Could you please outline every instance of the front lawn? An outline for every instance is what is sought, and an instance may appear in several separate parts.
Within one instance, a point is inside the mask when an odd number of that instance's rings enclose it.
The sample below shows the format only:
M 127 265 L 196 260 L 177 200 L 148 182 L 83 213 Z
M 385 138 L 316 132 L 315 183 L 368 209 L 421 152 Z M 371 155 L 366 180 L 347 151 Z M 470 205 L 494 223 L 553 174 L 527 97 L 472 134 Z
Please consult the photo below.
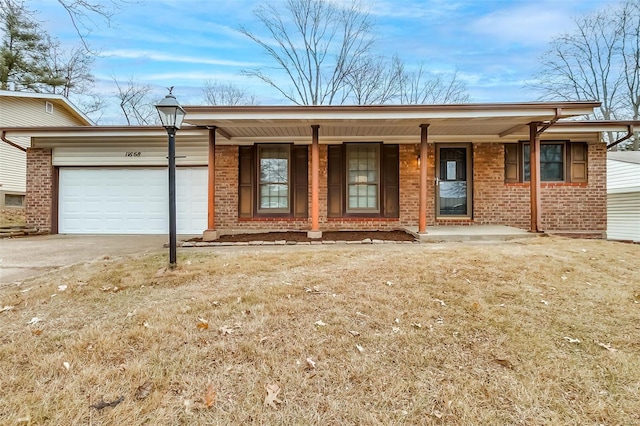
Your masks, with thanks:
M 539 238 L 499 243 L 252 247 L 179 250 L 179 268 L 166 271 L 167 255 L 105 259 L 69 268 L 0 290 L 0 424 L 111 424 L 115 425 L 224 424 L 478 424 L 640 424 L 640 246 L 604 241 Z

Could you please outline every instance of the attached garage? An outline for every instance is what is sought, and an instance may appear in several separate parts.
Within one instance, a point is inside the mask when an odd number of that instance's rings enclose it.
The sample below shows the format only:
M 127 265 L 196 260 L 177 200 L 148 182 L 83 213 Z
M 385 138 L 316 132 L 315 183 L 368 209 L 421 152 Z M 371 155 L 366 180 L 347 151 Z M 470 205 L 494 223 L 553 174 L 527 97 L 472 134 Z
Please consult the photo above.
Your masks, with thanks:
M 168 172 L 166 168 L 160 167 L 123 168 L 119 167 L 59 167 L 58 232 L 65 234 L 161 234 L 168 233 Z M 182 234 L 200 234 L 207 225 L 207 167 L 179 167 L 176 172 L 177 218 L 177 233 Z
M 623 151 L 621 152 L 609 152 L 607 159 L 607 235 L 608 239 L 640 242 L 640 152 Z

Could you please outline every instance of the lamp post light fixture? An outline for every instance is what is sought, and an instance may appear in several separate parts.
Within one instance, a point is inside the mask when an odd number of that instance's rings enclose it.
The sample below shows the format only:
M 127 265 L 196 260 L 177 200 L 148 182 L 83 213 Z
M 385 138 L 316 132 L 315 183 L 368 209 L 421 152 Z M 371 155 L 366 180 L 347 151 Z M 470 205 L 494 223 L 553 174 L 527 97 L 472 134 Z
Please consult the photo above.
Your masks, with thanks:
M 176 267 L 176 189 L 175 178 L 176 174 L 175 153 L 175 136 L 176 132 L 180 127 L 186 113 L 172 93 L 173 87 L 171 87 L 168 94 L 155 106 L 158 112 L 162 125 L 166 130 L 168 134 L 168 158 L 169 180 L 169 238 L 170 254 L 169 258 L 170 268 Z

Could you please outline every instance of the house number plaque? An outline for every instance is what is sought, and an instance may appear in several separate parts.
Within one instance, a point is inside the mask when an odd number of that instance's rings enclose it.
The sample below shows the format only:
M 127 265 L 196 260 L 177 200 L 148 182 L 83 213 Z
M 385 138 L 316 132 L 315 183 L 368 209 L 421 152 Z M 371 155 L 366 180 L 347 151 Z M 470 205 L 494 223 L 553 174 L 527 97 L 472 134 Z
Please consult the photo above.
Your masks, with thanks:
M 131 152 L 125 152 L 125 157 L 141 157 L 141 152 L 139 151 L 135 151 Z

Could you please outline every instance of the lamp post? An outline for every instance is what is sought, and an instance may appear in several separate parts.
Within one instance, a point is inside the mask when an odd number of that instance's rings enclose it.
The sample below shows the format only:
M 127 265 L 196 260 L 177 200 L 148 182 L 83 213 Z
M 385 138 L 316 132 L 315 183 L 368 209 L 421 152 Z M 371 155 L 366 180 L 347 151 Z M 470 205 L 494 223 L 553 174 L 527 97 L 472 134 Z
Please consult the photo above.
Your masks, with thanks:
M 176 267 L 176 206 L 175 175 L 176 171 L 175 158 L 175 136 L 176 132 L 180 127 L 186 112 L 180 105 L 172 93 L 173 87 L 171 87 L 168 94 L 155 106 L 159 114 L 162 125 L 166 130 L 168 134 L 168 157 L 169 179 L 169 235 L 170 257 L 169 255 L 170 268 Z

